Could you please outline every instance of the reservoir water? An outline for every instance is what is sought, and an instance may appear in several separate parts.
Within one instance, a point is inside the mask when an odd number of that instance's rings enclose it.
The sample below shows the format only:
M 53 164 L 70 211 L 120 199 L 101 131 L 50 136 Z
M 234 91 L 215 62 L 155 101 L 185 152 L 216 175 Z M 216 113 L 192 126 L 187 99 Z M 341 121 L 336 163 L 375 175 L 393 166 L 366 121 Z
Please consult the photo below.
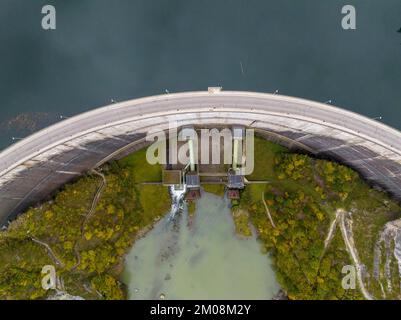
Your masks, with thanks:
M 128 287 L 128 299 L 157 299 L 162 296 L 166 299 L 271 299 L 278 293 L 279 289 L 269 256 L 261 253 L 260 246 L 255 236 L 248 239 L 241 239 L 235 235 L 234 225 L 227 200 L 204 192 L 201 199 L 197 203 L 196 214 L 188 227 L 188 213 L 186 209 L 171 222 L 167 217 L 157 223 L 149 233 L 136 242 L 126 259 L 123 278 Z
M 109 0 L 54 0 L 47 2 L 36 0 L 0 0 L 0 150 L 14 142 L 11 137 L 22 138 L 48 124 L 60 120 L 60 116 L 69 116 L 110 103 L 111 99 L 119 101 L 156 94 L 195 90 L 206 90 L 208 86 L 222 85 L 225 90 L 242 90 L 272 92 L 278 89 L 281 94 L 302 97 L 322 102 L 332 100 L 334 104 L 373 117 L 383 116 L 382 121 L 401 130 L 401 33 L 397 32 L 401 26 L 401 0 L 354 0 L 349 2 L 341 0 L 229 0 L 120 0 L 111 6 Z M 57 14 L 57 30 L 46 31 L 41 28 L 42 8 L 44 4 L 54 4 Z M 341 26 L 342 17 L 341 10 L 345 4 L 353 4 L 356 10 L 356 30 L 344 30 Z

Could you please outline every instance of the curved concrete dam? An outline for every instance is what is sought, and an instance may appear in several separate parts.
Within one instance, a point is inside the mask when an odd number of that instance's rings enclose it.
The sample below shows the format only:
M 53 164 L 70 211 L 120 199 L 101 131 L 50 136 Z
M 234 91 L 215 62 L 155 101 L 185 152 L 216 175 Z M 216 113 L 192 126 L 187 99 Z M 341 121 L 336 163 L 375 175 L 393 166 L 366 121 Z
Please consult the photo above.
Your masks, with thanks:
M 355 113 L 329 105 L 292 97 L 261 93 L 209 90 L 209 91 L 168 94 L 137 99 L 110 105 L 67 119 L 40 131 L 11 146 L 0 153 L 0 223 L 4 223 L 30 206 L 43 200 L 68 181 L 109 160 L 118 158 L 146 146 L 145 135 L 153 128 L 168 130 L 169 123 L 176 122 L 177 128 L 187 125 L 206 126 L 222 126 L 241 125 L 253 128 L 266 138 L 282 144 L 292 149 L 303 150 L 317 156 L 332 158 L 355 169 L 368 180 L 388 191 L 397 199 L 401 199 L 401 132 L 383 124 Z

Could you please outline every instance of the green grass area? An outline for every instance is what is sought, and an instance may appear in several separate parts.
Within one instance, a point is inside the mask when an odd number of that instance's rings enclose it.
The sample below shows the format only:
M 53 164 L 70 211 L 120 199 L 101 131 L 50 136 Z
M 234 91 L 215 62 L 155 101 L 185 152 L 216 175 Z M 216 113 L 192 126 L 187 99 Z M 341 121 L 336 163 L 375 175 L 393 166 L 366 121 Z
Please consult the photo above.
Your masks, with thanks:
M 255 137 L 254 142 L 254 170 L 252 174 L 246 177 L 251 180 L 276 180 L 277 176 L 274 170 L 275 162 L 278 159 L 277 156 L 288 151 L 287 149 L 281 146 L 268 141 L 264 139 L 259 137 Z
M 146 160 L 146 148 L 138 151 L 118 161 L 119 166 L 123 168 L 127 168 L 130 172 L 133 178 L 137 183 L 144 182 L 160 182 L 162 179 L 162 167 L 159 165 L 153 165 L 149 164 Z
M 225 186 L 221 184 L 203 184 L 202 187 L 204 190 L 206 192 L 219 196 L 223 197 L 225 193 Z

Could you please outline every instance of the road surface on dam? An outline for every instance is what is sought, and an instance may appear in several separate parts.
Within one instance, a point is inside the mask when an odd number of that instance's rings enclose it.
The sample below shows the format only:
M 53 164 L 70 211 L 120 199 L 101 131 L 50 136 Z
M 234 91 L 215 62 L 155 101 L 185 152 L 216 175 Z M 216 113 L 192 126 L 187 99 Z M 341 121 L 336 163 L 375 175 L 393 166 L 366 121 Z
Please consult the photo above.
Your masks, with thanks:
M 212 90 L 158 95 L 114 104 L 93 110 L 65 120 L 42 130 L 9 147 L 0 153 L 0 224 L 5 222 L 28 207 L 44 199 L 68 181 L 109 160 L 121 157 L 146 145 L 145 136 L 152 129 L 168 130 L 170 124 L 175 122 L 178 127 L 191 124 L 199 126 L 203 125 L 230 126 L 234 124 L 251 127 L 265 137 L 293 149 L 301 149 L 317 156 L 328 157 L 350 166 L 356 170 L 368 180 L 388 191 L 397 198 L 401 200 L 401 132 L 381 123 L 355 113 L 329 105 L 298 98 L 264 93 Z

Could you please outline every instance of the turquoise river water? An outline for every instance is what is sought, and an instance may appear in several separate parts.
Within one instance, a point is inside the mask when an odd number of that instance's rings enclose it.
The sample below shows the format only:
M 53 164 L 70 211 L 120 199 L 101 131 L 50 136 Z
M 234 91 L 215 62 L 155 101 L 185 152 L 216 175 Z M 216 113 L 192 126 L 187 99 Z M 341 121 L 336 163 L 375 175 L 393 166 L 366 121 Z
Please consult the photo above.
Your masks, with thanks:
M 156 299 L 160 298 L 171 299 L 271 299 L 276 295 L 279 289 L 269 256 L 261 253 L 261 249 L 255 235 L 248 239 L 240 239 L 235 233 L 234 225 L 227 200 L 208 193 L 203 193 L 202 198 L 198 201 L 195 216 L 189 227 L 188 222 L 188 212 L 185 208 L 181 214 L 177 215 L 174 221 L 169 221 L 168 216 L 158 222 L 146 236 L 137 241 L 126 258 L 124 276 L 124 281 L 128 287 L 128 299 Z

